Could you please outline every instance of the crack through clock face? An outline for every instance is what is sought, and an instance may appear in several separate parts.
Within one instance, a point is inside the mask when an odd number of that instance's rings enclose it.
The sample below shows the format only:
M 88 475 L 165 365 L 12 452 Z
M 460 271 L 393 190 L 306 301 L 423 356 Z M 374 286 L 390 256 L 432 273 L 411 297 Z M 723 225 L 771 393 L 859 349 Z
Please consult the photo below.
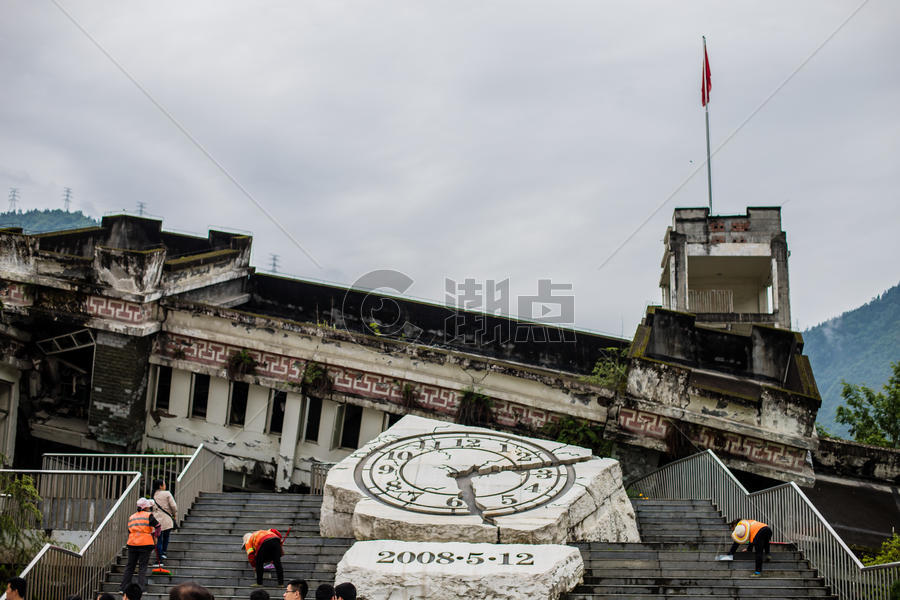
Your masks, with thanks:
M 439 515 L 478 515 L 488 522 L 495 517 L 531 510 L 552 501 L 571 488 L 575 478 L 571 459 L 563 461 L 550 450 L 517 437 L 494 432 L 478 432 L 444 431 L 414 435 L 390 441 L 372 451 L 357 463 L 354 474 L 356 484 L 372 498 L 390 506 L 419 513 Z

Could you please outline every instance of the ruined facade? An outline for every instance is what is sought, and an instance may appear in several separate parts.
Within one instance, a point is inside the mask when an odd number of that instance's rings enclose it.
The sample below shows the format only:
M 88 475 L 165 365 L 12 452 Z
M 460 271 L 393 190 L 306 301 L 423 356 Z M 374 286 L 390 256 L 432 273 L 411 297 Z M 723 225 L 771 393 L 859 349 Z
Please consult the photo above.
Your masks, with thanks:
M 750 324 L 760 324 L 789 329 L 791 324 L 788 267 L 788 251 L 785 233 L 782 229 L 780 207 L 749 207 L 745 215 L 709 215 L 709 208 L 681 208 L 674 211 L 673 222 L 665 234 L 660 284 L 663 307 L 697 314 L 697 322 L 728 329 L 748 331 Z
M 701 317 L 660 308 L 650 309 L 633 341 L 321 284 L 255 273 L 249 262 L 251 238 L 213 230 L 204 239 L 162 231 L 160 221 L 126 216 L 104 217 L 101 227 L 29 236 L 13 229 L 0 232 L 0 297 L 3 303 L 0 376 L 0 441 L 12 456 L 18 422 L 23 435 L 95 451 L 175 448 L 205 443 L 224 454 L 235 485 L 245 484 L 247 476 L 272 480 L 277 488 L 309 484 L 311 464 L 338 461 L 406 413 L 454 420 L 461 405 L 487 396 L 495 426 L 534 434 L 547 422 L 570 416 L 586 420 L 618 445 L 637 471 L 709 446 L 733 467 L 770 478 L 811 482 L 813 475 L 809 451 L 815 448 L 814 422 L 819 399 L 799 335 L 759 324 L 740 332 L 715 331 L 696 323 Z M 620 378 L 599 383 L 587 377 L 599 359 L 621 356 L 627 350 Z

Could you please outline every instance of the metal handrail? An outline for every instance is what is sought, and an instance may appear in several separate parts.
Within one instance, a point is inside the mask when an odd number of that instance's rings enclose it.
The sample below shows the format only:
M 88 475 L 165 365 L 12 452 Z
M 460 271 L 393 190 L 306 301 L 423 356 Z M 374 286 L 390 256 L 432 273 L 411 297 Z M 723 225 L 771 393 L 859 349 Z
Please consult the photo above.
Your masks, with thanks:
M 889 600 L 891 584 L 900 579 L 900 562 L 865 567 L 796 484 L 791 482 L 749 494 L 733 474 L 710 449 L 700 453 L 676 461 L 631 482 L 626 486 L 649 497 L 680 499 L 704 499 L 713 501 L 728 521 L 740 518 L 751 518 L 769 523 L 778 538 L 796 545 L 813 567 L 817 569 L 835 594 L 842 598 Z
M 176 477 L 185 467 L 191 458 L 192 454 L 109 454 L 87 453 L 44 453 L 42 457 L 42 470 L 54 469 L 92 471 L 138 471 L 143 474 L 141 494 L 149 496 L 152 492 L 151 487 L 154 479 L 161 479 L 166 482 L 168 490 L 175 495 Z
M 310 494 L 320 495 L 323 494 L 325 482 L 327 478 L 328 471 L 336 464 L 334 463 L 314 462 L 311 464 L 310 475 Z
M 127 520 L 141 494 L 141 473 L 103 472 L 94 471 L 93 475 L 131 475 L 132 479 L 83 548 L 78 553 L 47 543 L 19 575 L 28 579 L 31 597 L 44 599 L 65 597 L 74 594 L 92 598 L 94 590 L 99 589 L 104 575 L 121 551 L 123 543 L 127 536 Z M 173 455 L 168 457 L 187 458 L 186 463 L 176 480 L 183 509 L 179 511 L 180 520 L 202 491 L 221 492 L 224 470 L 224 457 L 201 444 L 192 455 Z M 67 475 L 84 474 L 88 472 L 60 470 Z M 165 455 L 149 455 L 165 458 Z M 142 455 L 118 455 L 123 456 L 146 456 Z M 6 600 L 5 592 L 0 599 Z
M 141 474 L 137 472 L 129 473 L 97 472 L 94 474 L 117 475 L 131 475 L 131 481 L 88 541 L 79 552 L 73 552 L 55 545 L 45 544 L 20 575 L 28 580 L 31 597 L 45 599 L 65 597 L 72 594 L 89 596 L 93 590 L 99 589 L 105 572 L 121 550 L 127 531 L 127 517 L 134 509 L 139 493 Z M 5 592 L 0 599 L 6 600 Z

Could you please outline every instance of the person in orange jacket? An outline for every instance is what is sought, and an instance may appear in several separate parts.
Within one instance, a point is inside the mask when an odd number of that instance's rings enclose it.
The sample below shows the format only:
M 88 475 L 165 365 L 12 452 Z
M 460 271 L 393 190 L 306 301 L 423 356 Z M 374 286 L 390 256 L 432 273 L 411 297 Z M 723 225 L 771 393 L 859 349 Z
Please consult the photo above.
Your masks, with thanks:
M 761 575 L 762 570 L 763 554 L 768 562 L 770 558 L 770 542 L 772 535 L 772 529 L 766 524 L 759 521 L 746 519 L 731 522 L 733 529 L 731 535 L 733 543 L 728 553 L 733 557 L 739 545 L 745 543 L 749 546 L 746 550 L 755 549 L 755 576 Z
M 151 551 L 155 547 L 154 530 L 158 523 L 151 513 L 153 502 L 145 498 L 138 498 L 137 503 L 137 511 L 129 517 L 128 524 L 129 535 L 127 541 L 127 562 L 119 591 L 123 593 L 125 589 L 131 582 L 136 565 L 138 569 L 138 584 L 142 590 L 146 589 L 147 569 Z
M 263 566 L 269 562 L 273 562 L 279 586 L 284 585 L 284 579 L 281 558 L 283 554 L 281 533 L 276 529 L 269 529 L 246 533 L 243 537 L 243 547 L 247 553 L 250 565 L 255 568 L 256 576 L 256 586 L 262 586 Z

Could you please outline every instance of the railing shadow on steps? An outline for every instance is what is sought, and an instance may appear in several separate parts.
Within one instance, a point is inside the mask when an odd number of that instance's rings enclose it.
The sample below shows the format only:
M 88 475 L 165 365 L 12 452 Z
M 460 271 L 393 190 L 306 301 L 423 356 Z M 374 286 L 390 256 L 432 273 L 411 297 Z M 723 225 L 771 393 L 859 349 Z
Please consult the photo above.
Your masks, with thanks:
M 775 538 L 795 544 L 839 598 L 849 599 L 889 600 L 891 584 L 900 578 L 900 562 L 865 567 L 795 483 L 791 482 L 755 492 L 749 493 L 733 474 L 710 449 L 700 453 L 675 461 L 651 473 L 629 482 L 626 487 L 651 498 L 712 500 L 728 520 L 748 518 L 765 522 L 771 526 Z
M 54 545 L 46 544 L 19 575 L 27 580 L 29 597 L 50 600 L 76 594 L 86 598 L 93 597 L 94 591 L 100 588 L 104 575 L 121 551 L 127 537 L 127 521 L 142 493 L 142 472 L 93 471 L 89 474 L 108 476 L 131 476 L 130 481 L 106 516 L 80 551 L 76 552 Z M 168 458 L 188 458 L 173 485 L 179 495 L 176 499 L 181 508 L 178 515 L 180 523 L 201 492 L 221 492 L 224 472 L 224 457 L 201 444 L 191 456 L 173 455 Z M 132 460 L 129 464 L 139 468 L 149 465 L 160 459 L 161 455 L 129 455 Z M 107 462 L 100 460 L 101 455 L 93 455 L 97 469 L 118 464 L 123 455 L 110 455 Z M 55 461 L 57 466 L 66 465 L 73 467 L 82 463 L 74 461 Z M 54 472 L 70 475 L 83 475 L 88 472 L 59 470 Z M 147 465 L 141 465 L 140 457 L 147 458 Z M 7 600 L 4 592 L 0 600 Z

